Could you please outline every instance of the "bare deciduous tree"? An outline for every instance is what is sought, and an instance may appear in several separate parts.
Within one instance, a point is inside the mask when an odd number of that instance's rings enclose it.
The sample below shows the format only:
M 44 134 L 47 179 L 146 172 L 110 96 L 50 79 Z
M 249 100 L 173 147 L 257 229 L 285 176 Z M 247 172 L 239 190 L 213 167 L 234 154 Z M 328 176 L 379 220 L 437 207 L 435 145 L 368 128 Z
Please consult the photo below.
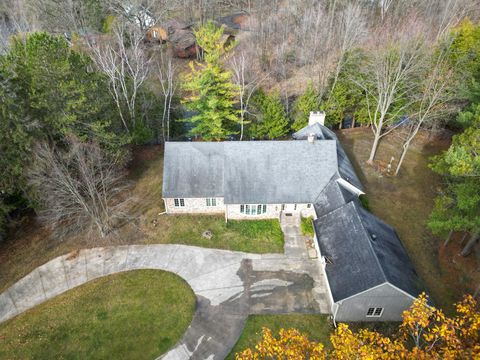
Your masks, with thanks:
M 157 67 L 157 77 L 160 83 L 163 96 L 163 100 L 162 127 L 162 131 L 163 141 L 169 141 L 170 137 L 170 126 L 172 102 L 174 96 L 178 86 L 176 79 L 176 74 L 177 70 L 175 65 L 173 64 L 171 56 L 167 56 L 164 52 L 160 52 L 160 61 Z
M 112 38 L 108 41 L 89 42 L 89 46 L 93 55 L 94 60 L 97 66 L 108 78 L 110 87 L 110 92 L 117 107 L 121 120 L 126 131 L 130 133 L 135 126 L 137 112 L 136 107 L 138 93 L 145 80 L 146 80 L 150 70 L 151 57 L 147 55 L 143 46 L 143 34 L 133 27 L 123 22 L 119 22 L 115 24 Z
M 250 67 L 249 61 L 244 51 L 240 50 L 231 60 L 230 63 L 233 73 L 233 82 L 237 85 L 239 90 L 238 94 L 240 107 L 240 124 L 241 128 L 240 133 L 240 142 L 243 138 L 244 134 L 245 117 L 248 112 L 250 100 L 255 91 L 268 75 L 268 73 L 260 77 L 256 76 L 253 72 L 249 71 Z
M 423 53 L 423 39 L 417 35 L 407 40 L 412 34 L 405 33 L 405 38 L 388 39 L 384 41 L 379 33 L 377 40 L 381 42 L 375 44 L 364 66 L 362 80 L 352 79 L 364 92 L 366 101 L 368 118 L 374 137 L 370 154 L 367 162 L 371 164 L 374 160 L 380 139 L 387 135 L 397 127 L 394 123 L 409 105 L 405 101 L 402 105 L 400 101 L 405 99 L 410 90 L 414 87 L 414 83 L 410 81 L 418 70 Z
M 33 188 L 41 206 L 39 217 L 42 221 L 58 230 L 68 232 L 79 232 L 88 229 L 97 230 L 101 237 L 105 237 L 113 230 L 120 220 L 126 218 L 126 209 L 131 199 L 122 193 L 128 188 L 123 175 L 119 170 L 118 159 L 106 155 L 95 143 L 82 143 L 77 139 L 70 136 L 67 140 L 67 150 L 62 150 L 43 143 L 37 146 L 34 153 L 34 162 L 28 173 L 29 184 Z
M 453 109 L 450 102 L 452 99 L 452 91 L 454 83 L 454 70 L 449 66 L 449 62 L 447 56 L 448 49 L 439 52 L 435 49 L 431 49 L 430 61 L 426 61 L 424 69 L 420 74 L 418 87 L 412 93 L 412 104 L 413 112 L 409 116 L 410 123 L 402 146 L 402 152 L 394 174 L 398 175 L 404 159 L 412 142 L 422 127 L 436 121 L 440 121 L 441 117 L 446 114 L 450 113 Z

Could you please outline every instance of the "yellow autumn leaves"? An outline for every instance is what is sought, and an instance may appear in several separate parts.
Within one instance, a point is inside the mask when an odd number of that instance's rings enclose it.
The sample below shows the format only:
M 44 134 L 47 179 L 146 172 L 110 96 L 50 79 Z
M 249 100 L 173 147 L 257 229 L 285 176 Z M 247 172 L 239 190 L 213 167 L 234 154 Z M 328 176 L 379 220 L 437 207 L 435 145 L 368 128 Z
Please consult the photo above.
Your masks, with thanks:
M 315 360 L 328 359 L 342 360 L 357 359 L 367 360 L 390 359 L 480 359 L 480 320 L 479 303 L 471 296 L 465 296 L 463 300 L 456 305 L 456 315 L 448 318 L 441 310 L 429 305 L 427 296 L 422 294 L 403 315 L 403 321 L 396 333 L 389 337 L 383 335 L 377 332 L 364 329 L 357 332 L 352 331 L 346 324 L 339 324 L 330 337 L 331 349 L 327 350 L 323 344 L 309 340 L 307 336 L 294 329 L 281 329 L 276 338 L 268 328 L 263 328 L 263 339 L 252 349 L 247 349 L 235 355 L 237 360 L 281 359 L 296 360 L 311 359 Z

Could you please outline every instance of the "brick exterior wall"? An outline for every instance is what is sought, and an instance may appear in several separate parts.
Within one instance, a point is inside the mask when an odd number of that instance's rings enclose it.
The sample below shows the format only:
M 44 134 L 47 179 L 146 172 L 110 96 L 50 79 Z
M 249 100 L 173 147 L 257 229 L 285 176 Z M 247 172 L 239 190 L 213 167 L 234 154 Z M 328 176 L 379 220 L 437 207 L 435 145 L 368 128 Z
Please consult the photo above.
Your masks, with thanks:
M 172 214 L 226 214 L 227 219 L 253 219 L 278 219 L 282 210 L 282 204 L 267 204 L 266 214 L 257 215 L 248 215 L 240 213 L 240 204 L 224 204 L 224 199 L 219 197 L 220 198 L 216 198 L 216 206 L 206 206 L 206 198 L 184 198 L 185 207 L 175 207 L 174 198 L 168 198 L 164 199 L 166 212 Z M 295 212 L 300 212 L 303 217 L 316 217 L 313 206 L 308 208 L 307 204 L 297 204 L 297 208 Z
M 227 219 L 272 219 L 279 218 L 282 210 L 282 204 L 267 204 L 267 210 L 265 214 L 257 215 L 248 215 L 240 213 L 240 204 L 226 204 L 227 214 Z M 307 217 L 309 216 L 316 217 L 315 212 L 312 205 L 309 209 L 307 204 L 297 204 L 297 210 L 294 212 L 300 212 L 302 216 Z
M 216 206 L 206 206 L 206 198 L 184 198 L 185 207 L 175 207 L 174 198 L 164 198 L 165 208 L 167 213 L 176 214 L 224 214 L 225 212 L 224 200 L 223 197 L 216 197 Z

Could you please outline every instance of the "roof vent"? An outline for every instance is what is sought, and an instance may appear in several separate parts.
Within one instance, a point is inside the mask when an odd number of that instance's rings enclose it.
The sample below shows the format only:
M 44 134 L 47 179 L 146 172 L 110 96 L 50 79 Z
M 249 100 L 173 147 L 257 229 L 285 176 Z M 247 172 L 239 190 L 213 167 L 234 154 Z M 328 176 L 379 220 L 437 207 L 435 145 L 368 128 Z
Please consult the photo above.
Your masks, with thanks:
M 377 237 L 377 235 L 375 234 L 371 234 L 371 237 L 372 241 L 376 241 Z
M 308 136 L 308 138 L 307 138 L 309 143 L 314 143 L 316 138 L 316 135 L 314 133 L 310 133 Z

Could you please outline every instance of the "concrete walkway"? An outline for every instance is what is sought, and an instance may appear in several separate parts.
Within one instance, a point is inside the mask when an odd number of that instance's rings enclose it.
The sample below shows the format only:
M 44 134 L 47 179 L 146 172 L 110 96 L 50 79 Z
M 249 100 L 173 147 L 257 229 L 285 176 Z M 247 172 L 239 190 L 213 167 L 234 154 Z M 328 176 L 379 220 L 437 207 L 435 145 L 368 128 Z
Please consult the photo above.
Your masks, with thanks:
M 328 312 L 327 298 L 321 274 L 315 262 L 300 256 L 291 256 L 280 254 L 268 254 L 262 255 L 202 248 L 180 245 L 132 245 L 126 246 L 88 249 L 58 257 L 34 270 L 0 295 L 0 322 L 11 318 L 24 311 L 33 307 L 66 291 L 96 278 L 123 271 L 142 269 L 157 269 L 173 272 L 186 280 L 196 294 L 197 306 L 193 320 L 180 342 L 161 358 L 168 359 L 223 359 L 231 351 L 242 331 L 249 314 L 270 314 L 297 312 L 310 313 Z

